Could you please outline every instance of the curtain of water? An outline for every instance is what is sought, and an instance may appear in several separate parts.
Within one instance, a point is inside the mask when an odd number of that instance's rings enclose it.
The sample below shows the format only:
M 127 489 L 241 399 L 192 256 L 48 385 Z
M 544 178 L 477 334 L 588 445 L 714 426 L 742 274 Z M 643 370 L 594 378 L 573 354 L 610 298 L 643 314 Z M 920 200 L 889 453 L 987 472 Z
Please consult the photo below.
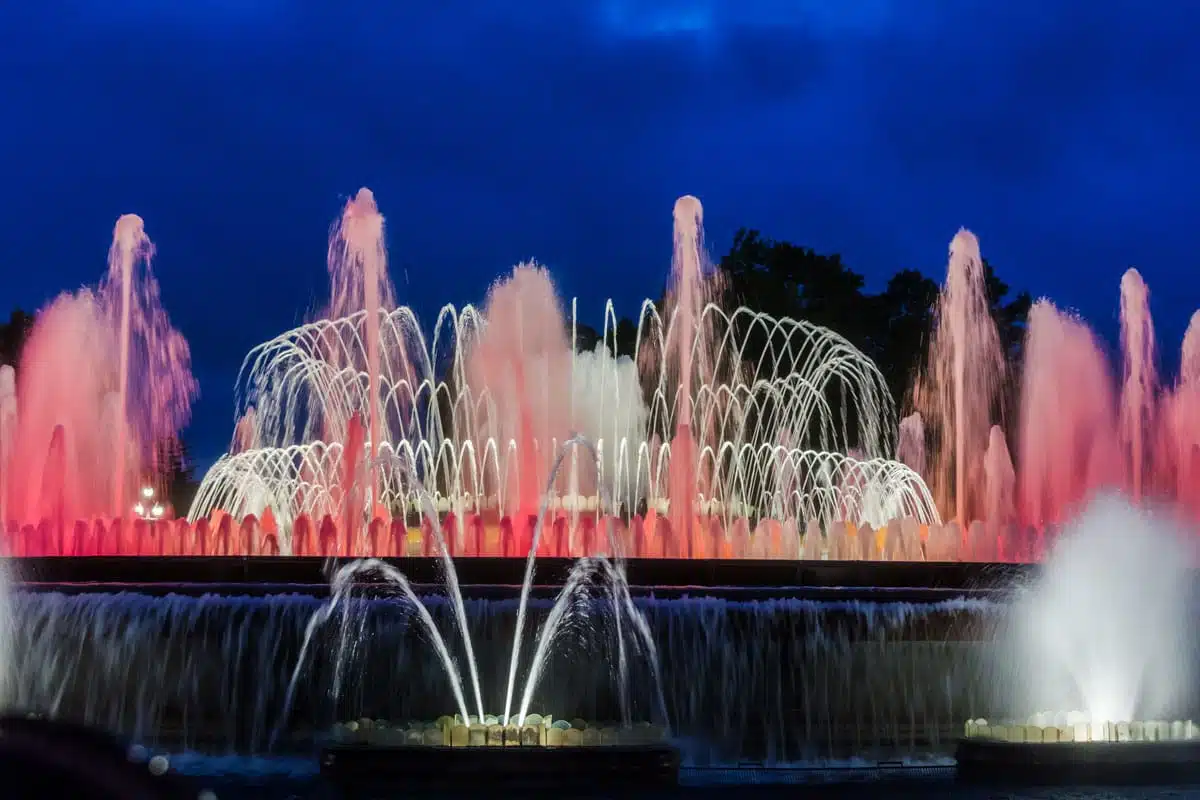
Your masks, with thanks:
M 875 751 L 924 751 L 948 746 L 967 718 L 992 715 L 1002 702 L 985 641 L 1001 606 L 984 600 L 915 605 L 697 599 L 634 601 L 645 617 L 660 660 L 663 698 L 655 698 L 648 660 L 631 651 L 629 693 L 623 700 L 616 677 L 618 652 L 605 598 L 596 598 L 603 607 L 570 630 L 551 655 L 528 710 L 564 718 L 618 721 L 625 706 L 634 720 L 660 721 L 662 704 L 691 759 L 788 761 Z M 92 722 L 135 736 L 189 746 L 262 750 L 279 722 L 308 621 L 322 601 L 308 596 L 156 598 L 141 595 L 18 593 L 14 612 L 28 623 L 14 634 L 15 705 Z M 280 743 L 307 739 L 340 718 L 431 719 L 456 709 L 441 663 L 405 601 L 359 598 L 322 628 L 304 665 Z M 503 698 L 517 606 L 516 600 L 467 600 L 467 615 L 486 702 L 495 708 Z M 448 630 L 455 612 L 443 597 L 422 597 L 439 628 Z M 530 604 L 534 624 L 542 624 L 551 604 L 542 598 Z

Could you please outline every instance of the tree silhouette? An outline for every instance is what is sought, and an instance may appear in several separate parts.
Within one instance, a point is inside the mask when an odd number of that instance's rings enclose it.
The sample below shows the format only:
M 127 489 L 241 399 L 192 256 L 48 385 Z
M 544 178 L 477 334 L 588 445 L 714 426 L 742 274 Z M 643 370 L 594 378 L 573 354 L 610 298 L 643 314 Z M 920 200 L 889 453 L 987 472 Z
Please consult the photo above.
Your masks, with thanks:
M 939 291 L 938 283 L 913 269 L 904 269 L 892 276 L 883 292 L 869 300 L 871 325 L 871 339 L 867 349 L 884 375 L 898 407 L 903 407 L 912 377 L 921 365 L 932 326 L 936 301 Z
M 155 448 L 155 469 L 158 484 L 157 489 L 159 496 L 165 500 L 173 511 L 175 516 L 183 516 L 187 514 L 200 483 L 195 476 L 195 469 L 188 452 L 188 446 L 181 438 L 172 437 L 158 441 Z
M 1021 291 L 1006 303 L 1005 299 L 1010 289 L 1009 285 L 996 276 L 994 269 L 987 260 L 983 258 L 986 286 L 992 314 L 996 321 L 1002 346 L 1009 361 L 1013 363 L 1019 360 L 1024 341 L 1025 325 L 1032 302 L 1032 297 L 1028 291 Z
M 757 230 L 739 229 L 730 250 L 719 262 L 730 300 L 774 316 L 801 319 L 836 331 L 874 360 L 886 380 L 898 407 L 903 409 L 912 376 L 921 364 L 933 322 L 939 284 L 916 269 L 903 269 L 892 276 L 883 292 L 872 295 L 864 292 L 865 278 L 847 267 L 838 255 L 825 256 L 791 243 L 763 238 Z M 1019 359 L 1031 297 L 1026 291 L 1009 298 L 1010 287 L 998 277 L 986 259 L 983 263 L 988 296 L 1003 347 L 1010 363 Z M 760 352 L 768 343 L 752 331 L 748 352 Z
M 18 308 L 12 311 L 8 322 L 0 326 L 0 364 L 17 365 L 23 347 L 32 329 L 34 322 L 33 316 Z

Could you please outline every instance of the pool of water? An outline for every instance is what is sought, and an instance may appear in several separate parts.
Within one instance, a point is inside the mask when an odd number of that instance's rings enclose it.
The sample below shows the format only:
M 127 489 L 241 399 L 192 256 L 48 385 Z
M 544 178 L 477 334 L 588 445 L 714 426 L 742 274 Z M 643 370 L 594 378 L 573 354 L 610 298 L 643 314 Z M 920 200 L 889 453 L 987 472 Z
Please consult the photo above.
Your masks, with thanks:
M 920 764 L 875 766 L 852 762 L 767 768 L 742 766 L 683 768 L 679 788 L 640 795 L 624 792 L 610 796 L 615 800 L 633 797 L 712 798 L 794 798 L 799 790 L 807 797 L 871 800 L 882 798 L 909 800 L 1163 800 L 1200 799 L 1200 786 L 1126 787 L 1014 788 L 957 785 L 952 762 L 944 761 Z M 179 752 L 170 756 L 173 767 L 193 781 L 197 791 L 207 790 L 220 800 L 354 800 L 358 798 L 421 800 L 420 796 L 402 789 L 347 795 L 322 780 L 315 760 L 291 757 L 212 756 Z M 431 796 L 443 800 L 454 795 L 441 792 Z M 461 797 L 476 797 L 479 793 L 462 793 Z M 560 800 L 574 795 L 555 793 Z M 595 794 L 589 797 L 605 798 L 611 795 Z

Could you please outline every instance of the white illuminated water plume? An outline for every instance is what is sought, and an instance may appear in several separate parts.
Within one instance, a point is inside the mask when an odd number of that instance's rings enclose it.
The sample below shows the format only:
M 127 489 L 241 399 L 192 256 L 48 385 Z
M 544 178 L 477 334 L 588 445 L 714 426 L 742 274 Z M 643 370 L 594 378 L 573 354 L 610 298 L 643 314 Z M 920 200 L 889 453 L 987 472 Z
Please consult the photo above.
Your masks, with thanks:
M 519 696 L 515 694 L 530 595 L 533 586 L 538 544 L 548 508 L 544 498 L 526 562 L 511 650 L 507 689 L 500 722 L 523 724 L 552 650 L 562 645 L 573 627 L 589 627 L 593 622 L 586 612 L 588 595 L 598 593 L 609 606 L 616 636 L 616 677 L 621 693 L 622 716 L 626 727 L 632 722 L 628 703 L 629 651 L 643 656 L 649 661 L 658 700 L 658 712 L 665 723 L 667 713 L 660 680 L 657 650 L 646 619 L 633 602 L 610 519 L 606 528 L 612 557 L 582 558 L 575 562 L 550 611 L 533 637 L 534 649 Z M 331 597 L 309 620 L 301 649 L 287 689 L 285 718 L 310 654 L 314 633 L 341 610 L 343 645 L 335 656 L 338 676 L 343 672 L 347 648 L 354 647 L 347 621 L 353 592 L 361 578 L 371 576 L 396 590 L 414 610 L 450 684 L 459 715 L 465 722 L 475 709 L 477 721 L 488 717 L 479 677 L 480 672 L 455 563 L 441 537 L 432 498 L 413 473 L 411 464 L 398 464 L 414 488 L 422 512 L 428 518 L 437 538 L 446 590 L 452 602 L 469 677 L 468 685 L 449 644 L 401 569 L 378 559 L 360 559 L 343 565 L 333 577 Z M 593 471 L 599 468 L 599 454 L 594 445 L 579 435 L 566 441 L 549 470 L 548 481 L 553 484 L 568 455 L 583 449 L 585 463 Z M 624 619 L 628 639 L 622 635 Z
M 301 514 L 344 516 L 343 450 L 353 419 L 368 420 L 380 439 L 352 452 L 369 466 L 370 486 L 353 497 L 367 513 L 381 505 L 393 514 L 419 506 L 412 488 L 388 463 L 411 463 L 440 510 L 493 510 L 503 515 L 535 509 L 549 469 L 565 441 L 578 434 L 596 443 L 601 470 L 578 470 L 573 456 L 551 490 L 555 495 L 608 496 L 612 511 L 634 512 L 642 502 L 658 510 L 690 501 L 696 510 L 719 516 L 727 527 L 737 518 L 754 517 L 881 524 L 901 511 L 925 523 L 941 521 L 919 473 L 889 458 L 895 453 L 896 414 L 885 379 L 870 359 L 837 333 L 796 319 L 775 319 L 742 306 L 729 312 L 709 301 L 663 311 L 644 301 L 632 334 L 633 358 L 617 358 L 618 318 L 612 303 L 606 303 L 600 343 L 581 348 L 573 302 L 568 319 L 545 269 L 523 264 L 492 288 L 484 306 L 444 307 L 427 330 L 408 306 L 392 307 L 390 286 L 375 286 L 384 273 L 361 265 L 384 264 L 382 225 L 370 194 L 358 193 L 330 238 L 331 318 L 306 323 L 251 350 L 239 375 L 235 445 L 206 475 L 188 516 L 193 521 L 219 509 L 238 515 L 273 510 L 285 549 L 291 521 Z M 683 456 L 694 460 L 689 498 L 670 489 L 672 447 L 684 418 L 692 439 Z M 679 331 L 691 332 L 688 381 L 668 356 L 678 351 Z M 699 202 L 690 198 L 692 236 L 676 236 L 676 246 L 701 240 Z M 354 297 L 379 296 L 375 311 L 355 307 Z M 370 210 L 372 225 L 347 225 Z M 364 281 L 373 285 L 366 293 L 346 287 Z M 350 250 L 373 258 L 342 258 Z M 864 457 L 844 456 L 852 446 Z
M 1012 610 L 1010 651 L 1001 650 L 1000 657 L 1012 660 L 1002 668 L 1010 670 L 1019 714 L 1043 709 L 1080 710 L 1093 722 L 1174 719 L 1191 699 L 1192 576 L 1196 551 L 1170 519 L 1135 507 L 1118 496 L 1100 496 L 1059 536 L 1035 581 L 1021 590 Z

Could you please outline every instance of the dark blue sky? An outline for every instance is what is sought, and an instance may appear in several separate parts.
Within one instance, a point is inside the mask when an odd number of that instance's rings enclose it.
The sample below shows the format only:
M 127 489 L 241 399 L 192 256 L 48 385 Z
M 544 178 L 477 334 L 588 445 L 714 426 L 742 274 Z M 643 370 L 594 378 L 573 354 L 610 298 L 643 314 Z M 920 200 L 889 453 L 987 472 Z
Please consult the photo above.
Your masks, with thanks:
M 553 268 L 561 291 L 597 317 L 607 295 L 628 312 L 659 288 L 669 266 L 671 206 L 676 195 L 693 192 L 705 202 L 710 248 L 722 253 L 739 225 L 843 256 L 877 288 L 897 267 L 914 266 L 941 277 L 948 242 L 960 224 L 979 233 L 984 252 L 1008 282 L 1078 309 L 1107 337 L 1115 327 L 1119 275 L 1131 263 L 1147 277 L 1164 350 L 1173 351 L 1200 296 L 1193 232 L 1200 202 L 1200 5 L 1188 2 L 1044 0 L 561 0 L 400 2 L 380 0 L 42 0 L 4 3 L 0 15 L 0 304 L 38 307 L 57 292 L 98 280 L 116 216 L 141 213 L 159 250 L 157 269 L 169 313 L 191 343 L 202 394 L 189 436 L 198 459 L 207 463 L 226 446 L 232 425 L 232 382 L 248 348 L 290 326 L 326 299 L 323 262 L 328 226 L 346 197 L 365 184 L 375 191 L 388 222 L 393 274 L 401 299 L 427 313 L 442 303 L 481 300 L 489 282 L 518 260 L 535 257 Z

